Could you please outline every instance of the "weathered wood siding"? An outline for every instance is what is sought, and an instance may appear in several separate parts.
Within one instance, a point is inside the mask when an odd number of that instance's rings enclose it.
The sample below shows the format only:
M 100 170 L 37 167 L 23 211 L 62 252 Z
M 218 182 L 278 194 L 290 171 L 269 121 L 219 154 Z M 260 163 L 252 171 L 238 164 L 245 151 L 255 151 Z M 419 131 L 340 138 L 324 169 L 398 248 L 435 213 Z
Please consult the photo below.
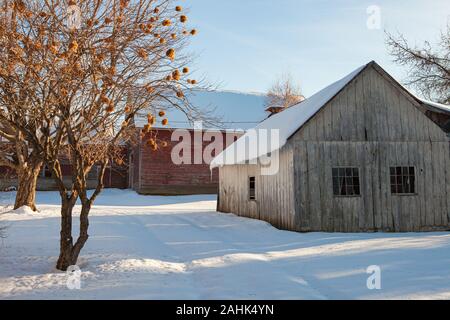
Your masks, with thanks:
M 273 175 L 261 175 L 261 165 L 241 165 L 227 166 L 220 168 L 219 175 L 219 197 L 218 210 L 222 212 L 234 213 L 240 216 L 262 220 L 266 221 L 279 228 L 291 230 L 296 226 L 295 219 L 293 176 L 293 156 L 292 149 L 287 146 L 280 151 L 279 158 L 279 170 L 277 174 Z M 249 200 L 249 177 L 256 177 L 256 201 Z
M 415 101 L 408 97 L 375 67 L 369 67 L 328 104 L 293 137 L 296 223 L 294 230 L 305 231 L 353 232 L 364 231 L 418 231 L 448 229 L 450 218 L 450 159 L 449 142 L 445 133 L 416 108 Z M 332 187 L 332 167 L 358 167 L 360 171 L 361 197 L 334 197 Z M 390 166 L 414 166 L 416 170 L 416 195 L 391 195 L 390 178 L 389 170 Z

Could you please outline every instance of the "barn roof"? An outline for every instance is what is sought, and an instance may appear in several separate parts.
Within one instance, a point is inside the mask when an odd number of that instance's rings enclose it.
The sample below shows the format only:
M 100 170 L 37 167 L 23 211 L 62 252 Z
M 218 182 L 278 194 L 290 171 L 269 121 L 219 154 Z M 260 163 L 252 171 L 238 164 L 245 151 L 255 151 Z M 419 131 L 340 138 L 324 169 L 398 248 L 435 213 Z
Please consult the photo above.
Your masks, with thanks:
M 285 145 L 289 138 L 299 130 L 318 112 L 364 70 L 371 65 L 387 77 L 417 104 L 421 104 L 427 108 L 432 108 L 441 112 L 450 112 L 450 106 L 445 105 L 423 100 L 417 97 L 400 84 L 374 61 L 372 61 L 355 70 L 343 78 L 323 89 L 304 101 L 266 119 L 255 127 L 256 132 L 248 132 L 234 143 L 227 148 L 212 161 L 210 167 L 214 168 L 226 165 L 240 164 L 251 161 L 276 151 Z M 258 143 L 248 143 L 249 139 L 254 135 L 265 134 L 263 130 L 279 129 L 279 135 L 278 140 L 275 144 L 271 140 L 270 133 L 265 137 L 260 137 L 269 142 L 267 148 L 258 148 Z
M 343 78 L 323 89 L 304 101 L 266 119 L 255 127 L 256 130 L 264 129 L 268 130 L 275 129 L 279 129 L 279 144 L 269 143 L 267 150 L 262 150 L 255 144 L 250 144 L 247 149 L 248 140 L 254 132 L 248 132 L 225 150 L 214 159 L 211 164 L 211 168 L 228 165 L 243 163 L 246 161 L 250 161 L 277 150 L 286 144 L 287 140 L 332 99 L 358 75 L 369 65 L 374 62 L 372 62 L 358 68 Z M 268 139 L 270 142 L 270 132 Z
M 423 99 L 419 99 L 424 105 L 426 108 L 434 112 L 450 114 L 450 106 L 448 105 L 438 103 L 430 101 Z
M 254 127 L 268 116 L 264 108 L 265 98 L 264 94 L 252 93 L 245 93 L 230 91 L 199 91 L 189 95 L 189 101 L 199 113 L 199 115 L 193 115 L 192 118 L 197 119 L 201 119 L 203 114 L 205 119 L 203 127 L 208 129 L 229 130 L 247 130 Z M 165 110 L 169 122 L 169 126 L 163 128 L 176 129 L 193 129 L 194 125 L 182 111 L 172 108 L 168 108 L 160 107 Z M 137 127 L 143 127 L 147 122 L 146 114 L 135 118 L 135 123 Z

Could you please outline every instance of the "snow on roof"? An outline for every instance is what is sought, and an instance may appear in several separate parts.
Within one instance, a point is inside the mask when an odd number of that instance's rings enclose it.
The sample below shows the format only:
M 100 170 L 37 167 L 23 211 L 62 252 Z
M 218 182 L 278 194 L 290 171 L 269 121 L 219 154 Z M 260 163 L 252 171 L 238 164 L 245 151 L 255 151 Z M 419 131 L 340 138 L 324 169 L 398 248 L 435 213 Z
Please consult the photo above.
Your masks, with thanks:
M 227 165 L 240 164 L 250 162 L 279 150 L 286 144 L 287 140 L 333 98 L 359 74 L 363 70 L 370 65 L 378 66 L 373 60 L 371 62 L 360 67 L 349 74 L 345 77 L 323 89 L 304 101 L 268 118 L 257 125 L 254 130 L 250 130 L 216 157 L 211 163 L 211 169 Z M 417 97 L 406 88 L 399 84 L 408 93 L 418 101 L 429 107 L 434 108 L 447 113 L 450 112 L 450 106 L 425 100 Z M 274 130 L 274 129 L 279 131 L 273 135 L 269 132 Z
M 280 113 L 274 115 L 257 125 L 254 130 L 250 130 L 243 136 L 217 156 L 211 163 L 211 169 L 227 165 L 240 164 L 257 159 L 268 154 L 276 151 L 285 145 L 288 139 L 311 118 L 361 72 L 368 64 L 360 67 L 340 80 L 330 85 L 302 102 L 287 109 Z M 258 140 L 266 139 L 268 145 L 260 147 L 261 140 L 256 143 L 248 143 L 254 139 L 255 133 L 258 137 Z M 272 136 L 269 132 L 274 129 L 278 129 L 278 136 Z M 279 139 L 279 141 L 274 141 L 274 139 Z
M 434 102 L 419 98 L 420 101 L 426 105 L 427 105 L 440 110 L 441 111 L 448 113 L 450 113 L 450 106 Z
M 204 123 L 203 128 L 226 130 L 246 130 L 254 127 L 268 116 L 264 109 L 265 97 L 263 94 L 235 92 L 231 91 L 200 91 L 189 95 L 188 97 L 191 104 L 208 118 L 213 118 L 217 120 L 212 123 Z M 178 129 L 193 129 L 194 125 L 182 111 L 172 108 L 167 108 L 166 113 L 169 122 L 169 126 L 163 128 Z M 137 127 L 143 127 L 147 122 L 147 117 L 143 116 L 135 119 L 135 123 Z

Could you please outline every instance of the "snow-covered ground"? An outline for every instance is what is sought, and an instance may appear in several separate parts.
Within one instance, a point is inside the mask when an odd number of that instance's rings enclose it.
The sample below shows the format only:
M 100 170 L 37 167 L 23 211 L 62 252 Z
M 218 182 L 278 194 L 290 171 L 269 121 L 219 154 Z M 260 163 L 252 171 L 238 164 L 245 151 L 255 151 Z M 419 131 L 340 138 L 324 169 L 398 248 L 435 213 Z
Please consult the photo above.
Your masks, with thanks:
M 81 290 L 69 290 L 66 286 L 66 275 L 54 269 L 58 251 L 59 231 L 58 194 L 53 192 L 38 192 L 38 201 L 41 212 L 36 214 L 23 209 L 3 214 L 0 223 L 8 224 L 7 237 L 0 245 L 0 299 L 270 299 L 374 299 L 387 298 L 416 299 L 433 298 L 450 299 L 450 233 L 404 234 L 329 234 L 321 233 L 301 234 L 277 230 L 266 223 L 215 212 L 216 199 L 212 196 L 152 197 L 140 196 L 131 191 L 107 190 L 99 199 L 92 213 L 90 237 L 79 261 L 82 272 Z M 381 290 L 368 290 L 366 284 L 368 276 L 366 270 L 369 265 L 381 266 Z M 0 204 L 11 204 L 15 193 L 0 193 Z

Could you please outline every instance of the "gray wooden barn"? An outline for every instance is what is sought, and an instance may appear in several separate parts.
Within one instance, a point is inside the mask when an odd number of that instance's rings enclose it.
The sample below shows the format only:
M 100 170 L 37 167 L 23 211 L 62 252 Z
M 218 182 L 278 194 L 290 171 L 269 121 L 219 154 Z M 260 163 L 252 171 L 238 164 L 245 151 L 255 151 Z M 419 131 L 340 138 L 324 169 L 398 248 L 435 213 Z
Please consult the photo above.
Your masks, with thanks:
M 255 219 L 264 220 L 281 229 L 304 232 L 316 231 L 335 232 L 372 232 L 376 231 L 397 232 L 450 230 L 450 151 L 449 137 L 438 124 L 425 115 L 430 106 L 410 93 L 377 64 L 370 62 L 304 101 L 268 118 L 258 125 L 256 129 L 279 129 L 280 146 L 256 152 L 253 159 L 245 149 L 248 145 L 246 134 L 216 158 L 211 166 L 220 168 L 220 184 L 217 210 Z M 279 171 L 273 175 L 261 175 L 262 164 L 251 164 L 251 160 L 258 159 L 268 152 L 279 155 Z M 440 112 L 450 112 L 449 106 L 437 105 L 442 107 Z

